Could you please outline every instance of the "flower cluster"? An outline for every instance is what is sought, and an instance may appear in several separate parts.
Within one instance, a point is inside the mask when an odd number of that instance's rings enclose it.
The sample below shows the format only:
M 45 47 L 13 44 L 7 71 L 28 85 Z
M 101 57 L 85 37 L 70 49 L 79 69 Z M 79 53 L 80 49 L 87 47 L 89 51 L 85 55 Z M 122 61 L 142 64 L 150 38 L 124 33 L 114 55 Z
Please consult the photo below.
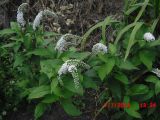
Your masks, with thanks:
M 160 70 L 157 68 L 155 68 L 151 71 L 155 74 L 160 78 Z
M 43 11 L 40 11 L 34 20 L 33 25 L 33 29 L 36 30 L 36 29 L 40 24 L 43 17 Z
M 149 33 L 145 33 L 144 36 L 144 40 L 148 41 L 149 42 L 156 40 L 155 39 L 154 35 L 152 33 L 148 32 Z
M 66 42 L 65 37 L 69 34 L 66 34 L 62 36 L 61 37 L 58 41 L 56 45 L 55 50 L 59 50 L 57 51 L 62 52 L 66 50 L 68 45 L 67 40 Z
M 60 52 L 66 51 L 70 46 L 77 46 L 79 43 L 80 45 L 81 37 L 75 35 L 69 34 L 64 34 L 66 35 L 62 35 L 58 41 L 55 47 L 55 51 L 56 50 Z
M 40 24 L 44 16 L 50 16 L 54 18 L 55 18 L 56 23 L 58 21 L 58 17 L 55 13 L 48 10 L 43 10 L 45 11 L 40 11 L 37 15 L 33 23 L 33 29 L 36 30 L 36 29 Z
M 24 18 L 24 12 L 26 12 L 27 11 L 28 3 L 24 3 L 22 4 L 18 7 L 17 16 L 17 21 L 20 26 L 23 27 L 26 25 L 26 22 Z
M 71 73 L 72 76 L 74 81 L 75 87 L 76 88 L 80 87 L 79 86 L 79 82 L 78 69 L 76 69 L 81 67 L 85 69 L 89 69 L 91 67 L 82 61 L 74 59 L 70 59 L 72 60 L 67 60 L 61 67 L 58 72 L 60 83 L 62 83 L 61 76 L 64 74 Z
M 104 54 L 108 52 L 108 49 L 106 45 L 105 47 L 105 45 L 101 43 L 99 43 L 95 44 L 92 48 L 92 53 L 96 55 L 96 54 L 101 53 L 103 53 Z

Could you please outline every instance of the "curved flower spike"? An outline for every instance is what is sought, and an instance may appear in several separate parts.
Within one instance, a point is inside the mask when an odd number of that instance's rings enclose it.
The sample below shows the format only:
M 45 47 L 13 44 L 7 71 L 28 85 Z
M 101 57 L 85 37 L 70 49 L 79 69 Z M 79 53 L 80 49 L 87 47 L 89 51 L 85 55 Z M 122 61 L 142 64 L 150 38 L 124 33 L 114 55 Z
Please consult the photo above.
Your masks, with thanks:
M 67 60 L 61 67 L 58 72 L 58 76 L 59 74 L 58 78 L 61 84 L 63 84 L 61 78 L 62 75 L 64 74 L 71 73 L 72 76 L 74 81 L 75 86 L 76 90 L 79 86 L 79 82 L 78 69 L 79 68 L 81 67 L 85 69 L 89 69 L 91 67 L 82 61 L 74 59 L 70 59 L 72 60 Z
M 26 25 L 26 22 L 24 18 L 24 14 L 27 10 L 29 5 L 27 4 L 29 3 L 23 3 L 18 7 L 17 16 L 17 21 L 20 26 L 23 27 Z
M 35 19 L 33 23 L 33 28 L 35 31 L 37 27 L 39 27 L 41 22 L 45 15 L 46 16 L 50 16 L 56 19 L 55 20 L 57 23 L 58 21 L 58 17 L 55 13 L 48 10 L 43 10 L 45 11 L 40 11 L 35 18 Z
M 56 50 L 60 52 L 66 51 L 70 46 L 74 46 L 74 47 L 78 45 L 79 44 L 80 44 L 81 39 L 82 38 L 76 35 L 68 34 L 64 34 L 66 35 L 62 35 L 58 41 L 55 47 L 55 51 Z

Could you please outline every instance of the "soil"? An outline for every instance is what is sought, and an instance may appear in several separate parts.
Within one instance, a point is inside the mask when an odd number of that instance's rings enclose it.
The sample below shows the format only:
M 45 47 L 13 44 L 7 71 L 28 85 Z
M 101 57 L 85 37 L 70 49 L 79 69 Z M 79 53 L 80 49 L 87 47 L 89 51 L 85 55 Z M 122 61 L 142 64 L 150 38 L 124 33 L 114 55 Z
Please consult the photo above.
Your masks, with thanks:
M 47 30 L 62 33 L 70 33 L 79 35 L 83 35 L 89 28 L 106 17 L 110 15 L 114 15 L 118 18 L 116 19 L 121 18 L 123 4 L 123 0 L 33 0 L 7 0 L 2 4 L 1 0 L 0 1 L 0 19 L 4 20 L 0 22 L 0 29 L 4 28 L 9 26 L 9 21 L 15 21 L 16 19 L 16 12 L 18 5 L 19 5 L 23 2 L 29 2 L 30 6 L 30 21 L 33 21 L 34 18 L 39 11 L 43 9 L 49 9 L 57 13 L 59 17 L 59 21 L 58 25 L 55 25 L 55 24 L 52 20 L 45 24 Z M 92 93 L 87 94 L 87 97 L 85 97 L 84 101 L 87 105 L 83 111 L 83 114 L 79 117 L 72 117 L 68 116 L 60 106 L 59 104 L 53 104 L 52 109 L 47 111 L 41 119 L 42 120 L 93 120 L 95 113 L 96 109 L 102 107 L 96 105 L 95 96 L 93 91 L 91 91 Z M 34 105 L 32 104 L 24 103 L 19 106 L 17 111 L 16 112 L 12 112 L 7 116 L 6 120 L 34 120 Z M 109 120 L 109 118 L 107 114 L 100 114 L 97 118 L 96 120 Z M 95 38 L 98 39 L 100 38 Z

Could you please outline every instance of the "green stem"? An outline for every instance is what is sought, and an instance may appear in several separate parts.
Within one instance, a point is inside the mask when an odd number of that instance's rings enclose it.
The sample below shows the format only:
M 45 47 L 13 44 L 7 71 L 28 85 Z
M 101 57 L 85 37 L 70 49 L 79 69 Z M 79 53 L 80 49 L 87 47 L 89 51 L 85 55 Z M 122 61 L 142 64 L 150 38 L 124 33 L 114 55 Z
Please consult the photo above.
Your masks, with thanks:
M 144 74 L 148 72 L 148 70 L 144 70 L 143 72 L 134 78 L 133 78 L 131 82 L 133 83 L 140 79 Z

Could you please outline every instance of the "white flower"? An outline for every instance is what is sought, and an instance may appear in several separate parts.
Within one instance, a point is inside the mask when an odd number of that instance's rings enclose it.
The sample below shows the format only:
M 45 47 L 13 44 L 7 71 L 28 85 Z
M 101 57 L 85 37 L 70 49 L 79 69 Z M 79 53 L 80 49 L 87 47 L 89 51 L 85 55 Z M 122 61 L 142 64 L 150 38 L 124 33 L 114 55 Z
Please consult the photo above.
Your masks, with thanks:
M 40 11 L 36 17 L 33 23 L 33 29 L 36 30 L 36 29 L 40 24 L 43 17 L 43 11 Z
M 64 36 L 62 36 L 58 41 L 55 48 L 57 50 L 60 52 L 62 52 L 66 50 L 68 44 L 64 38 L 66 37 Z
M 68 68 L 68 73 L 69 71 L 72 75 L 74 82 L 76 90 L 77 89 L 78 89 L 80 83 L 79 82 L 79 78 L 76 66 L 74 65 L 70 65 Z
M 72 65 L 68 67 L 68 71 L 71 73 L 75 71 L 77 71 L 77 69 L 75 65 Z
M 153 34 L 149 32 L 147 33 L 145 33 L 144 36 L 144 40 L 148 41 L 148 42 L 156 40 L 155 39 L 155 38 Z
M 62 53 L 62 52 L 67 50 L 68 48 L 72 46 L 75 47 L 79 44 L 80 44 L 81 38 L 81 37 L 67 33 L 67 34 L 62 35 L 58 41 L 55 47 L 55 51 L 56 50 Z
M 95 54 L 97 54 L 101 52 L 102 54 L 103 52 L 103 54 L 108 52 L 107 46 L 105 46 L 105 45 L 101 43 L 98 43 L 94 45 L 92 49 L 92 53 Z
M 160 70 L 158 68 L 154 68 L 151 72 L 155 73 L 159 78 L 160 76 Z
M 23 3 L 18 7 L 17 16 L 17 23 L 22 27 L 24 27 L 26 23 L 25 19 L 24 18 L 24 12 L 26 12 L 28 7 L 28 3 Z
M 41 20 L 42 22 L 43 17 L 48 15 L 49 16 L 54 17 L 56 22 L 58 22 L 58 17 L 55 13 L 48 10 L 43 10 L 45 11 L 40 11 L 36 17 L 33 23 L 33 28 L 35 31 L 37 27 L 40 26 Z
M 25 18 L 24 20 L 23 12 L 21 11 L 17 11 L 17 21 L 20 26 L 24 27 L 26 23 Z
M 66 74 L 68 71 L 68 66 L 66 62 L 61 66 L 61 67 L 58 72 L 59 76 L 63 75 L 61 74 Z
M 79 60 L 73 59 L 75 60 L 70 59 L 72 60 L 67 60 L 61 67 L 58 72 L 58 76 L 59 74 L 58 78 L 61 84 L 63 84 L 62 79 L 61 81 L 61 76 L 64 74 L 71 73 L 72 76 L 74 81 L 75 87 L 76 88 L 80 87 L 79 86 L 79 82 L 78 69 L 77 68 L 81 67 L 85 68 L 86 66 L 86 69 L 89 69 L 90 66 L 83 62 Z

